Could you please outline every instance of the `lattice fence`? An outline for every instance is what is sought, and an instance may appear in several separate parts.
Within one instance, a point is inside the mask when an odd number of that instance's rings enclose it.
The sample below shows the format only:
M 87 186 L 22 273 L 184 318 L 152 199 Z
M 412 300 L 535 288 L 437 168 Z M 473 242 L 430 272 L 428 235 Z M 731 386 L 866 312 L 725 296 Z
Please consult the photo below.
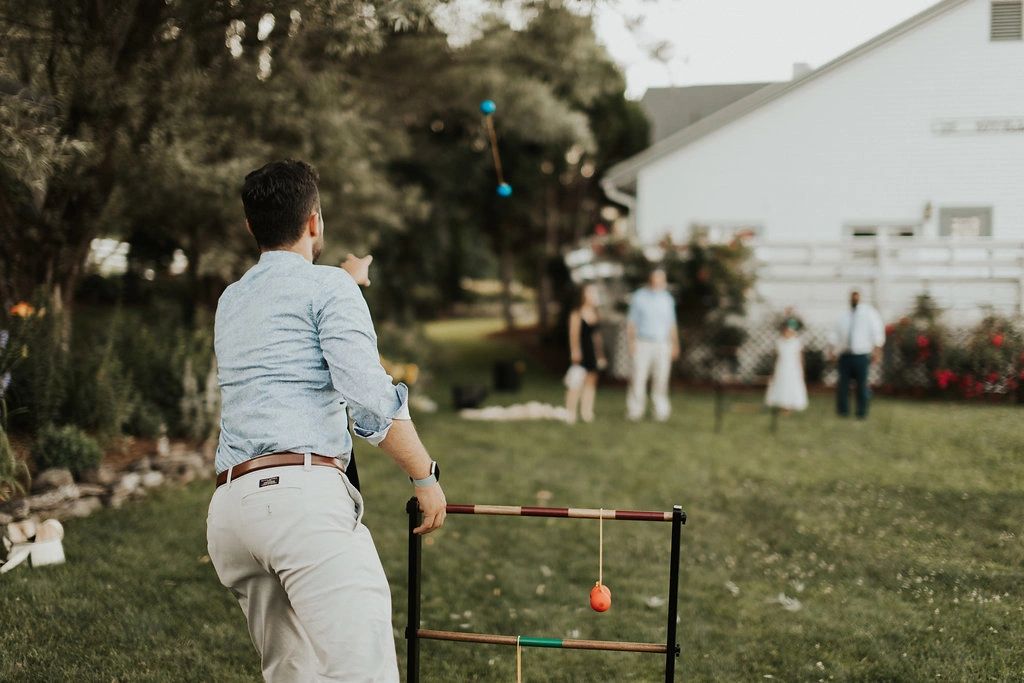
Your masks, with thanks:
M 748 338 L 739 349 L 734 362 L 716 357 L 714 349 L 700 332 L 683 333 L 681 356 L 673 372 L 685 378 L 698 381 L 720 381 L 756 384 L 766 382 L 772 372 L 779 331 L 777 323 L 769 321 L 747 323 Z M 828 361 L 830 328 L 810 325 L 800 333 L 804 349 L 805 372 L 808 384 L 834 386 L 836 379 L 835 364 Z M 886 351 L 883 364 L 872 364 L 870 380 L 874 386 L 897 376 L 902 389 L 915 388 L 926 389 L 934 385 L 933 369 L 922 363 L 901 364 L 905 362 L 901 355 Z M 618 378 L 628 378 L 630 370 L 624 319 L 606 323 L 604 331 L 607 346 L 611 351 L 611 373 Z M 972 332 L 969 328 L 953 328 L 948 330 L 947 343 L 952 346 L 966 346 Z M 986 394 L 1002 394 L 1012 392 L 1014 388 L 1002 381 L 983 388 Z M 1024 332 L 1024 318 L 1016 322 L 1017 328 Z

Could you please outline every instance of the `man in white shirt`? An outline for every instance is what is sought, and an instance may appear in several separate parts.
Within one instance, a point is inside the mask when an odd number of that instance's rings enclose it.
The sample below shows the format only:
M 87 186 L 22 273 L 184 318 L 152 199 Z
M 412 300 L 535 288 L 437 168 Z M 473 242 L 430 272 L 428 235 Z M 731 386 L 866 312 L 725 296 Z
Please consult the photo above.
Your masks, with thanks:
M 876 309 L 869 304 L 861 303 L 859 291 L 853 290 L 850 296 L 850 308 L 839 317 L 832 338 L 833 357 L 838 350 L 837 413 L 841 416 L 849 416 L 849 386 L 851 378 L 856 385 L 856 415 L 859 420 L 867 417 L 870 394 L 868 383 L 868 374 L 871 363 L 880 361 L 882 348 L 885 342 L 884 325 Z
M 668 392 L 672 362 L 679 357 L 680 348 L 675 309 L 675 300 L 667 290 L 667 278 L 664 269 L 656 268 L 650 274 L 647 286 L 636 291 L 632 297 L 627 320 L 627 336 L 629 352 L 632 359 L 632 374 L 627 395 L 627 417 L 634 421 L 642 419 L 646 406 L 646 390 L 649 379 L 651 386 L 651 399 L 656 421 L 665 421 L 669 418 L 671 410 Z

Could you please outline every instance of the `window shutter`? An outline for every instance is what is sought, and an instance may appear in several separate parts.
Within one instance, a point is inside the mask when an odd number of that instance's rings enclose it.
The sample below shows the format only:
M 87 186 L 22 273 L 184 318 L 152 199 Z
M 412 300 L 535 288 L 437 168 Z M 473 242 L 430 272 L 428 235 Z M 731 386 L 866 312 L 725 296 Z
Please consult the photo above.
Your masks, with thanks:
M 1015 40 L 1024 40 L 1024 0 L 995 0 L 991 5 L 990 40 L 994 41 Z

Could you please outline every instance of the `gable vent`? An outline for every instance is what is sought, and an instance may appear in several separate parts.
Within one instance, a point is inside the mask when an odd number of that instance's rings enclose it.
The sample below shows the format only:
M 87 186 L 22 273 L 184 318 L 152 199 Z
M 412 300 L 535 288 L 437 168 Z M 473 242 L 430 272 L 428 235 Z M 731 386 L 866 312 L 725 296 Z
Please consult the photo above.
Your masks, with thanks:
M 1005 0 L 992 1 L 991 9 L 990 39 L 993 41 L 1018 40 L 1024 39 L 1024 1 L 1018 0 L 1009 1 Z

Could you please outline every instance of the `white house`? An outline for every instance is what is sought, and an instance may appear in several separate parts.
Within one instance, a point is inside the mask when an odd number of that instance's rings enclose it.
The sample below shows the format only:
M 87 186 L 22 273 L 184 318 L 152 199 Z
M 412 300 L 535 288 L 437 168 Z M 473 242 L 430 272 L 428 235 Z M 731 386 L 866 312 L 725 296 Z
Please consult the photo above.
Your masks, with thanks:
M 609 197 L 629 207 L 637 240 L 649 245 L 667 236 L 683 242 L 697 231 L 711 239 L 730 239 L 738 233 L 752 234 L 759 271 L 756 313 L 795 305 L 810 319 L 831 317 L 851 286 L 861 286 L 889 318 L 908 308 L 917 294 L 930 292 L 954 319 L 971 320 L 987 305 L 1006 313 L 1024 314 L 1024 12 L 1021 0 L 944 0 L 850 52 L 789 82 L 767 85 L 664 138 L 643 152 L 611 168 L 602 182 Z

